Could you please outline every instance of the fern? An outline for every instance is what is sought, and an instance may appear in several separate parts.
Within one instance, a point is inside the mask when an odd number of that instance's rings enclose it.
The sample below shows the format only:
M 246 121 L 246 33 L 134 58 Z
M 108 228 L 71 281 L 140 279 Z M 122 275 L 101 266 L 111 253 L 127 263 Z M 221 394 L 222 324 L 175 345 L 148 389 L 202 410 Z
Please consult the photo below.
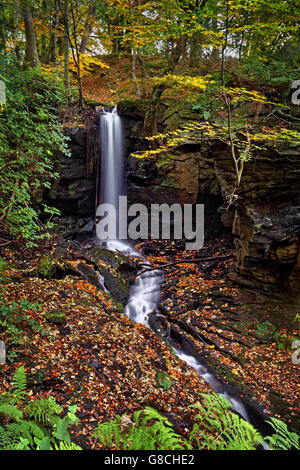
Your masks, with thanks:
M 195 417 L 196 423 L 194 423 L 189 439 L 190 443 L 197 443 L 198 448 L 213 450 L 254 450 L 264 439 L 252 425 L 241 418 L 237 414 L 229 412 L 231 405 L 227 400 L 217 394 L 203 394 L 204 400 L 204 406 L 198 403 L 191 406 L 195 408 L 200 412 Z
M 3 403 L 0 403 L 0 415 L 4 415 L 6 419 L 7 418 L 14 421 L 19 422 L 22 420 L 23 416 L 23 412 L 18 408 L 15 405 Z
M 55 444 L 54 447 L 55 450 L 61 450 L 65 451 L 65 450 L 69 451 L 78 450 L 82 450 L 82 448 L 74 443 L 73 442 L 69 443 L 69 442 L 62 441 L 58 443 L 60 444 Z
M 266 441 L 269 441 L 270 449 L 275 450 L 286 450 L 295 449 L 300 450 L 300 440 L 299 436 L 295 433 L 288 430 L 287 425 L 283 422 L 275 418 L 272 418 L 268 421 L 275 431 L 275 434 L 272 435 L 265 438 Z
M 171 450 L 196 448 L 200 449 L 223 450 L 254 450 L 263 440 L 262 436 L 255 430 L 253 426 L 235 414 L 229 411 L 231 405 L 228 401 L 216 394 L 204 394 L 204 406 L 198 403 L 192 406 L 198 410 L 192 430 L 188 439 L 183 438 L 174 432 L 168 420 L 155 410 L 148 407 L 144 410 L 136 412 L 132 422 L 127 415 L 117 416 L 114 420 L 98 425 L 94 434 L 102 444 L 110 448 L 115 447 L 122 450 Z
M 64 418 L 60 418 L 62 409 L 52 396 L 47 399 L 35 400 L 26 404 L 25 396 L 26 384 L 26 376 L 24 367 L 20 367 L 15 373 L 13 379 L 12 392 L 3 394 L 0 404 L 0 416 L 6 424 L 0 427 L 0 450 L 79 450 L 80 448 L 71 442 L 68 427 L 78 421 L 78 419 L 75 414 L 77 408 L 75 405 L 68 408 L 68 413 Z
M 18 444 L 20 440 L 20 436 L 14 432 L 12 432 L 6 427 L 0 426 L 0 450 L 14 450 Z
M 53 397 L 48 398 L 50 399 L 46 399 L 36 400 L 31 402 L 25 407 L 24 412 L 25 416 L 33 419 L 39 423 L 46 424 L 50 423 L 52 418 L 57 415 L 58 415 L 62 412 L 62 408 L 58 405 Z
M 121 416 L 116 416 L 115 420 L 98 425 L 94 434 L 102 444 L 111 447 L 114 445 L 119 449 L 126 450 L 151 450 L 162 449 L 173 450 L 184 449 L 181 436 L 174 432 L 169 421 L 153 408 L 148 407 L 144 410 L 136 411 L 132 422 L 127 415 Z
M 15 397 L 16 402 L 20 401 L 24 396 L 26 389 L 26 376 L 24 366 L 22 366 L 18 368 L 14 374 L 13 379 L 13 384 L 12 388 L 13 390 L 13 394 Z

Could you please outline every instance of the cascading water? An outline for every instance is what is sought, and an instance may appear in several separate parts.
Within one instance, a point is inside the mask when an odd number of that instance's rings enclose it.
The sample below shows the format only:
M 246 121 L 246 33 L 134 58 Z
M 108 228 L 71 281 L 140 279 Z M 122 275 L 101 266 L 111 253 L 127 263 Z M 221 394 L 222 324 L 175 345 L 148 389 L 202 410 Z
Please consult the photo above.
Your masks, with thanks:
M 118 212 L 119 204 L 119 196 L 123 194 L 124 178 L 124 147 L 123 132 L 121 120 L 117 113 L 116 107 L 111 112 L 107 111 L 103 111 L 101 118 L 101 124 L 100 128 L 101 136 L 101 181 L 100 204 L 108 203 L 113 205 Z
M 111 111 L 103 111 L 101 117 L 101 203 L 109 203 L 115 206 L 116 211 L 118 208 L 118 197 L 123 194 L 124 178 L 124 144 L 122 126 L 121 120 L 117 113 L 116 107 Z M 161 271 L 157 270 L 152 271 L 139 274 L 131 288 L 129 301 L 125 309 L 125 314 L 134 321 L 145 325 L 149 327 L 148 319 L 158 303 L 163 276 Z M 213 387 L 215 391 L 229 400 L 232 404 L 232 408 L 246 420 L 251 422 L 245 407 L 241 399 L 228 392 L 225 385 L 220 382 L 215 375 L 209 372 L 207 368 L 193 357 L 178 349 L 169 336 L 170 342 L 176 355 L 196 370 L 203 379 Z M 118 250 L 130 256 L 142 256 L 127 242 L 115 239 L 116 240 L 106 240 L 105 245 L 112 250 Z M 144 259 L 145 263 L 151 265 Z
M 100 198 L 101 204 L 106 203 L 112 204 L 115 208 L 118 217 L 119 200 L 119 196 L 123 194 L 124 182 L 124 139 L 123 135 L 122 122 L 117 113 L 116 107 L 111 111 L 103 111 L 101 117 L 101 179 Z M 128 304 L 125 309 L 125 314 L 130 318 L 138 323 L 144 324 L 148 326 L 148 316 L 153 310 L 157 304 L 160 294 L 160 289 L 162 278 L 161 274 L 156 271 L 142 273 L 136 280 L 131 289 L 131 293 Z M 126 254 L 137 257 L 141 255 L 129 245 L 130 243 L 116 239 L 114 240 L 106 240 L 105 245 L 112 250 L 118 250 Z M 117 218 L 117 230 L 119 223 L 123 223 Z

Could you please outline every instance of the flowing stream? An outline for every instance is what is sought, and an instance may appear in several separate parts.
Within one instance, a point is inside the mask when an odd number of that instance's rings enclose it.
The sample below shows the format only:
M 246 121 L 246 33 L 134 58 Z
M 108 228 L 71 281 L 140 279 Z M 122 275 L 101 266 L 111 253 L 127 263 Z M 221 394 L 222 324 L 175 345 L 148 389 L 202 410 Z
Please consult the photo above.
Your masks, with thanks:
M 100 197 L 101 203 L 108 203 L 113 204 L 118 210 L 118 197 L 123 194 L 124 178 L 124 143 L 122 125 L 121 120 L 117 113 L 116 108 L 111 111 L 103 111 L 101 115 L 101 182 Z M 153 270 L 139 275 L 131 287 L 129 300 L 125 310 L 125 314 L 134 321 L 145 325 L 149 327 L 148 319 L 150 314 L 154 310 L 158 303 L 160 296 L 161 286 L 163 278 L 163 273 L 158 270 Z M 207 369 L 209 368 L 202 364 L 194 357 L 177 348 L 169 337 L 170 342 L 176 355 L 182 360 L 195 369 L 214 390 L 231 402 L 233 409 L 246 420 L 250 422 L 257 427 L 257 421 L 261 420 L 263 425 L 263 419 L 257 416 L 257 413 L 252 411 L 258 420 L 248 416 L 249 405 L 246 407 L 242 400 L 228 391 L 228 387 L 218 380 L 216 376 Z M 138 256 L 142 257 L 132 246 L 129 242 L 116 239 L 114 240 L 107 240 L 103 243 L 108 249 L 120 251 L 129 256 Z M 150 264 L 144 257 L 144 262 Z

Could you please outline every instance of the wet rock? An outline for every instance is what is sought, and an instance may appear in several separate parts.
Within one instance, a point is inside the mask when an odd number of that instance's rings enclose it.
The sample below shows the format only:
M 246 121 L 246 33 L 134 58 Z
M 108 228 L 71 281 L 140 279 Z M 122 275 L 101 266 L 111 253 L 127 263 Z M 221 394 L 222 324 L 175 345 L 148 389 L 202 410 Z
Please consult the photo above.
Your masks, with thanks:
M 84 251 L 84 255 L 87 260 L 91 260 L 97 267 L 98 270 L 104 279 L 105 286 L 117 302 L 121 303 L 123 307 L 127 304 L 129 296 L 129 285 L 133 280 L 137 271 L 137 266 L 134 260 L 131 259 L 121 253 L 117 253 L 105 248 L 93 247 Z
M 84 216 L 95 216 L 95 210 L 96 186 L 98 159 L 98 150 L 97 129 L 95 125 L 91 125 L 73 128 L 74 127 L 66 127 L 62 130 L 69 139 L 68 146 L 71 156 L 61 155 L 59 164 L 57 170 L 60 176 L 59 180 L 53 185 L 50 192 L 46 193 L 45 197 L 47 202 L 60 210 L 62 217 L 71 216 L 76 218 Z
M 128 100 L 124 100 L 118 103 L 117 107 L 118 113 L 120 116 L 125 117 L 132 119 L 139 120 L 144 120 L 148 105 L 148 100 L 134 99 L 130 99 Z

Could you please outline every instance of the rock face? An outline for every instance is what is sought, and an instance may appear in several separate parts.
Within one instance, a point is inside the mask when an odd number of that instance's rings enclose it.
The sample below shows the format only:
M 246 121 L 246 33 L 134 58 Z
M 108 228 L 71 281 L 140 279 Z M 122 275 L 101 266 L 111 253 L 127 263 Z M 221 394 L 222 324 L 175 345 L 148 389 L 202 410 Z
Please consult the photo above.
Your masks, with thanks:
M 230 232 L 221 221 L 221 214 L 217 211 L 223 202 L 220 187 L 216 178 L 213 161 L 209 162 L 204 161 L 201 154 L 201 143 L 186 143 L 180 146 L 170 155 L 159 156 L 156 162 L 154 158 L 140 159 L 129 154 L 148 148 L 145 140 L 143 124 L 146 108 L 144 100 L 127 100 L 118 104 L 118 112 L 124 119 L 124 124 L 128 157 L 127 162 L 127 186 L 128 204 L 139 203 L 145 204 L 149 210 L 151 203 L 161 204 L 165 203 L 171 205 L 175 203 L 186 204 L 193 204 L 197 203 L 205 205 L 205 235 L 207 239 L 225 234 L 230 237 Z M 199 119 L 199 114 L 191 109 L 190 105 L 183 102 L 178 103 L 168 102 L 161 103 L 158 114 L 158 130 L 163 131 L 171 131 L 188 122 Z
M 98 178 L 99 147 L 98 142 L 98 133 L 96 123 L 94 121 L 89 125 L 75 128 L 71 127 L 66 127 L 63 129 L 64 133 L 69 139 L 68 147 L 71 155 L 70 157 L 62 155 L 59 164 L 58 171 L 60 176 L 59 180 L 54 184 L 50 193 L 46 195 L 47 201 L 51 205 L 57 207 L 61 212 L 61 217 L 56 220 L 58 223 L 58 230 L 70 234 L 78 234 L 89 233 L 94 230 L 94 223 L 96 203 L 96 186 Z
M 300 198 L 299 194 L 300 152 L 298 147 L 280 148 L 271 147 L 263 151 L 255 161 L 246 162 L 241 185 L 238 192 L 238 199 L 228 212 L 226 209 L 225 196 L 233 190 L 234 175 L 230 152 L 226 145 L 220 142 L 204 142 L 200 138 L 198 142 L 181 144 L 171 155 L 152 159 L 139 159 L 132 156 L 128 156 L 128 195 L 129 203 L 140 202 L 149 206 L 152 202 L 161 203 L 203 203 L 205 207 L 205 233 L 206 239 L 226 234 L 226 229 L 233 233 L 236 252 L 235 270 L 231 274 L 232 280 L 251 288 L 259 289 L 269 294 L 288 295 L 290 300 L 300 303 Z M 143 132 L 143 117 L 144 103 L 135 100 L 120 103 L 118 107 L 120 114 L 127 118 L 126 134 L 128 153 L 146 148 Z M 188 104 L 163 102 L 158 114 L 158 130 L 170 131 L 192 120 L 199 120 L 199 115 L 190 109 Z
M 118 112 L 123 118 L 127 151 L 127 184 L 128 204 L 143 203 L 149 208 L 152 203 L 183 204 L 203 203 L 205 207 L 205 239 L 234 236 L 236 259 L 235 269 L 231 274 L 231 279 L 250 288 L 259 289 L 269 294 L 284 292 L 296 302 L 300 303 L 300 201 L 299 190 L 300 156 L 299 148 L 270 148 L 262 152 L 255 160 L 246 163 L 237 201 L 226 211 L 225 195 L 232 192 L 234 176 L 230 153 L 225 143 L 215 141 L 205 142 L 200 135 L 198 140 L 182 143 L 170 154 L 161 155 L 156 159 L 140 159 L 130 154 L 145 149 L 150 145 L 145 139 L 143 122 L 147 106 L 146 100 L 128 100 L 118 103 Z M 62 231 L 84 234 L 93 232 L 96 201 L 96 187 L 99 180 L 99 141 L 97 124 L 95 120 L 90 127 L 65 128 L 64 132 L 70 139 L 71 158 L 63 157 L 60 164 L 60 178 L 48 197 L 48 202 L 60 209 L 64 218 L 60 222 Z M 158 131 L 171 131 L 191 121 L 202 119 L 197 111 L 193 111 L 188 103 L 163 100 L 158 111 Z
M 288 157 L 283 153 L 273 150 L 269 153 L 262 154 L 255 164 L 247 164 L 243 183 L 241 189 L 241 195 L 233 226 L 237 258 L 236 271 L 231 278 L 251 287 L 261 288 L 269 293 L 285 294 L 300 304 L 300 198 L 299 193 L 300 153 L 296 152 Z
M 60 177 L 59 182 L 53 187 L 49 196 L 55 206 L 59 208 L 63 216 L 76 216 L 85 217 L 94 215 L 95 209 L 95 203 L 97 168 L 97 156 L 98 158 L 97 145 L 93 145 L 97 138 L 95 128 L 80 127 L 76 128 L 64 127 L 64 133 L 69 139 L 68 146 L 72 157 L 62 156 L 59 169 Z

